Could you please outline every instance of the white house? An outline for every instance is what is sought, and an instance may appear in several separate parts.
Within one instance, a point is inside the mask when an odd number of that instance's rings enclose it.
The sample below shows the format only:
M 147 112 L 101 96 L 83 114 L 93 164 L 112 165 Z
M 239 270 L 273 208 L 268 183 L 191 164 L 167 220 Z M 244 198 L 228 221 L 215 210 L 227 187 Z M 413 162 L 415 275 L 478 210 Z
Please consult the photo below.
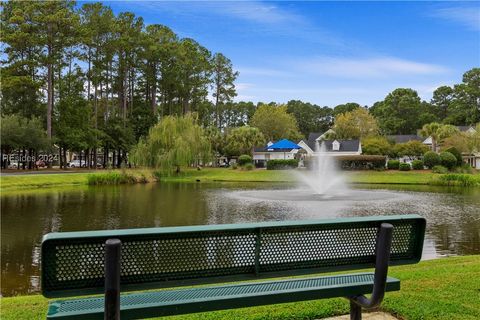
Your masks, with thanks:
M 356 139 L 352 140 L 342 140 L 338 139 L 332 140 L 325 140 L 326 134 L 330 131 L 323 133 L 310 133 L 307 141 L 302 140 L 297 144 L 304 149 L 309 156 L 314 155 L 319 152 L 322 145 L 322 143 L 325 148 L 324 152 L 327 152 L 335 156 L 355 155 L 359 155 L 362 153 L 362 149 L 360 140 Z
M 271 141 L 264 147 L 259 147 L 254 149 L 252 156 L 254 163 L 257 167 L 266 167 L 266 162 L 270 160 L 298 159 L 300 158 L 300 153 L 306 152 L 301 149 L 295 148 L 283 148 L 279 149 L 269 148 L 275 144 Z

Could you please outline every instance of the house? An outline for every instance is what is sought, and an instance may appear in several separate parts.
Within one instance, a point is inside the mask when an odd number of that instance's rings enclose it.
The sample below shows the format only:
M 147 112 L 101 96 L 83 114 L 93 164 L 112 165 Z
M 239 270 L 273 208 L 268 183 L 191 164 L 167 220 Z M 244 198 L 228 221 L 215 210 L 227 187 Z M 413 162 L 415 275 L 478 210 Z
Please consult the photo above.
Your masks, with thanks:
M 469 134 L 472 134 L 476 132 L 476 129 L 472 126 L 456 126 L 459 131 L 462 132 Z M 424 138 L 423 144 L 424 144 L 430 147 L 431 150 L 432 148 L 432 137 L 430 136 L 425 139 Z M 438 153 L 438 150 L 437 151 Z
M 350 140 L 342 140 L 338 139 L 330 140 L 325 140 L 325 137 L 329 137 L 327 136 L 328 131 L 324 133 L 310 133 L 308 138 L 306 141 L 302 140 L 297 144 L 305 150 L 307 155 L 310 156 L 314 155 L 320 152 L 320 148 L 325 147 L 324 151 L 336 156 L 353 155 L 360 155 L 362 152 L 361 144 L 360 140 L 356 139 Z
M 254 148 L 252 156 L 254 163 L 256 167 L 265 167 L 267 161 L 271 160 L 298 159 L 302 156 L 300 155 L 305 152 L 300 146 L 286 139 L 284 139 L 275 143 L 270 141 L 266 146 Z

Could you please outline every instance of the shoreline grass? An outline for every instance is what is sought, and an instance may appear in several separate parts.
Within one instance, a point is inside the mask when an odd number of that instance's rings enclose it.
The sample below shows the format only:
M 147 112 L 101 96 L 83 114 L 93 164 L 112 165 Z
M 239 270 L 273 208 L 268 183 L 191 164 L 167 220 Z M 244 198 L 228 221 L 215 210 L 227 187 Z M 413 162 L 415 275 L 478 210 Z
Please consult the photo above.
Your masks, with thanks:
M 401 279 L 401 290 L 397 292 L 387 292 L 381 309 L 405 320 L 436 319 L 480 319 L 480 255 L 476 256 L 451 257 L 419 262 L 419 264 L 393 267 L 389 269 L 389 275 Z M 328 299 L 248 308 L 228 310 L 170 317 L 167 319 L 178 320 L 221 320 L 240 319 L 251 320 L 316 319 L 348 313 L 348 301 L 342 298 Z M 47 310 L 48 300 L 40 295 L 8 297 L 2 298 L 1 319 L 6 320 L 31 319 L 44 319 Z
M 145 183 L 161 181 L 162 182 L 255 182 L 259 183 L 266 182 L 286 182 L 291 183 L 296 181 L 295 176 L 290 170 L 235 170 L 223 168 L 204 168 L 200 170 L 194 169 L 187 169 L 176 175 L 163 175 L 150 169 L 131 169 L 90 172 L 82 172 L 54 174 L 35 174 L 4 176 L 0 176 L 0 193 L 5 194 L 45 188 L 76 186 Z M 480 173 L 470 174 L 455 173 L 441 174 L 434 173 L 426 170 L 405 172 L 393 170 L 386 171 L 353 171 L 344 173 L 349 183 L 354 184 L 387 184 L 448 186 L 475 187 L 480 187 Z

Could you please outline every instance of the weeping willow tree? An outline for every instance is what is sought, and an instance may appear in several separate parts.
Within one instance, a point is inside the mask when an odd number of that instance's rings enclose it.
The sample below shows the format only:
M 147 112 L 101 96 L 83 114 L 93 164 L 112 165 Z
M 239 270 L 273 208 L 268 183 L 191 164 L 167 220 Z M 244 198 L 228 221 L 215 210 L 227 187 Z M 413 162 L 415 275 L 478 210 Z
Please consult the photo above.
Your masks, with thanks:
M 197 124 L 196 116 L 189 113 L 183 116 L 166 116 L 157 124 L 150 129 L 147 137 L 141 139 L 131 152 L 131 161 L 138 165 L 158 169 L 165 173 L 180 172 L 181 167 L 204 163 L 210 160 L 212 152 L 210 143 L 202 127 Z

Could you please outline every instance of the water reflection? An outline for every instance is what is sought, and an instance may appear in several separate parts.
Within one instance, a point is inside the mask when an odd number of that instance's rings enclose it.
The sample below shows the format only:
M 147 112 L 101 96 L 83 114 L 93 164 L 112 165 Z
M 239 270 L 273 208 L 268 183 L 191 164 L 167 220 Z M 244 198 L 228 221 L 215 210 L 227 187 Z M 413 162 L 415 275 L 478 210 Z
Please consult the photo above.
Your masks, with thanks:
M 258 184 L 146 184 L 148 185 L 97 187 L 6 195 L 1 197 L 2 222 L 1 227 L 1 263 L 2 295 L 9 295 L 39 291 L 40 238 L 47 232 L 188 225 L 228 223 L 276 220 L 309 219 L 327 218 L 341 216 L 356 216 L 417 213 L 427 218 L 428 233 L 425 243 L 425 258 L 448 255 L 480 254 L 480 189 L 448 189 L 439 187 L 415 186 L 367 186 L 356 186 L 368 195 L 357 199 L 331 199 L 327 201 L 284 199 L 271 199 L 259 196 L 263 193 L 287 189 L 291 191 L 294 186 Z

